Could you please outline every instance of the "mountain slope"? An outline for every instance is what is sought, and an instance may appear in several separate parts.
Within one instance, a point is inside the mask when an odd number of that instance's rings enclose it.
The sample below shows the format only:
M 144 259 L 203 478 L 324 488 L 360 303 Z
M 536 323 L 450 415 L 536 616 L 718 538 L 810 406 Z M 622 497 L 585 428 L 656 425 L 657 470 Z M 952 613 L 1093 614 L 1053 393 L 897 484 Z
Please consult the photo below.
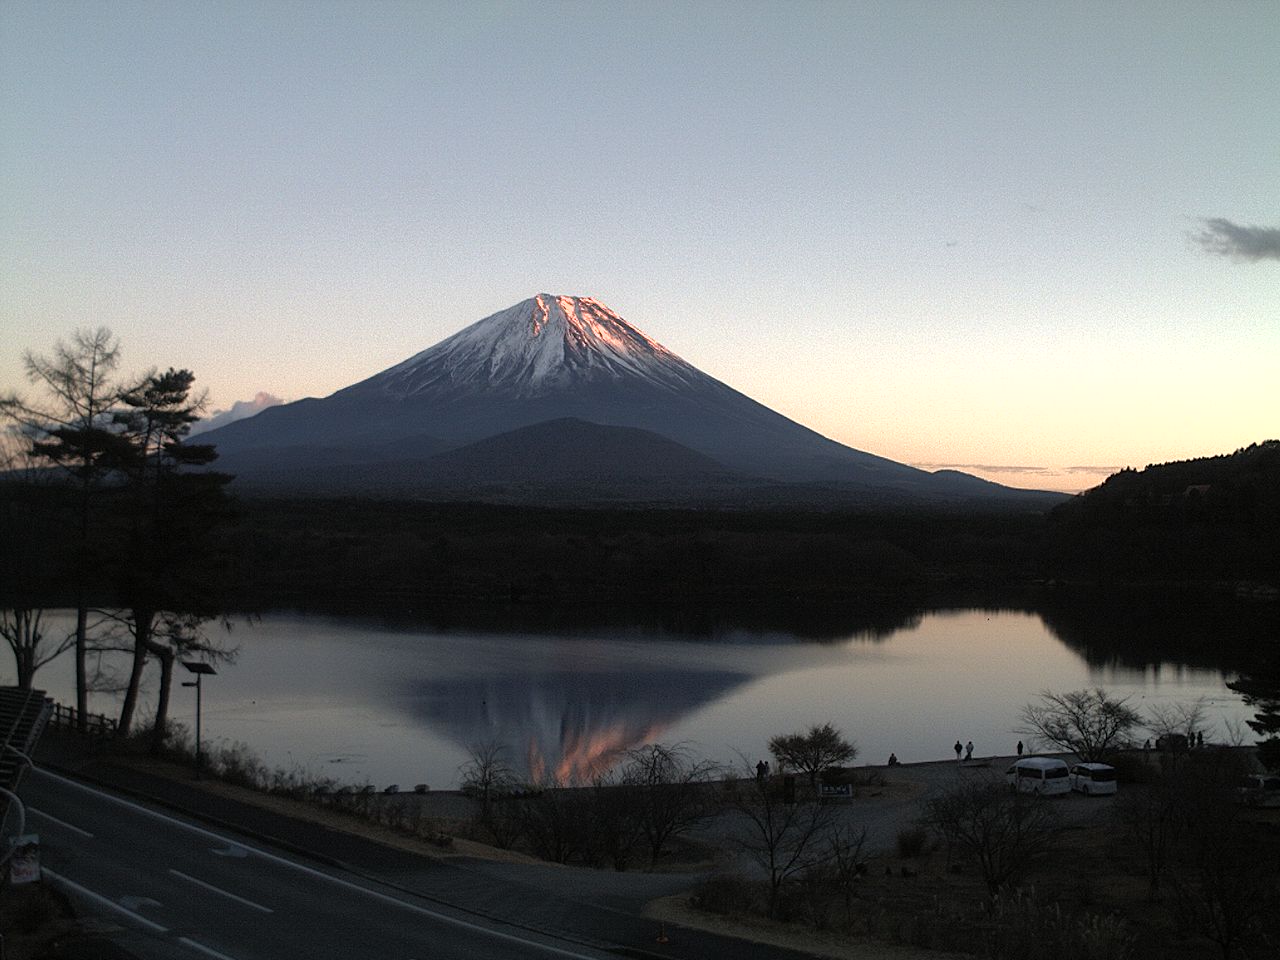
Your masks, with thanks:
M 996 485 L 974 484 L 974 478 L 932 474 L 836 443 L 760 404 L 702 372 L 646 336 L 595 299 L 540 294 L 479 321 L 401 363 L 321 400 L 310 399 L 278 407 L 204 435 L 227 456 L 229 469 L 249 451 L 281 445 L 343 447 L 348 459 L 383 460 L 373 452 L 411 436 L 429 436 L 454 447 L 543 422 L 570 419 L 650 431 L 715 461 L 731 472 L 783 484 L 833 484 L 863 492 L 883 490 L 896 496 L 951 499 L 1021 494 Z

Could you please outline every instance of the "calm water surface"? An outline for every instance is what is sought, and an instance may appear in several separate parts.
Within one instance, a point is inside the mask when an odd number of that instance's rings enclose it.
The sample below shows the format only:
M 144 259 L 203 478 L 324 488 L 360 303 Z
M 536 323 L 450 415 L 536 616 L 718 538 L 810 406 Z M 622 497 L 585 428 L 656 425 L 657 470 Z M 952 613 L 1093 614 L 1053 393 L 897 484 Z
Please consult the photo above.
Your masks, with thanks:
M 268 764 L 355 783 L 453 786 L 470 744 L 495 740 L 505 745 L 513 764 L 531 775 L 577 776 L 614 751 L 653 741 L 688 743 L 704 756 L 726 762 L 765 757 L 768 737 L 830 720 L 858 743 L 861 761 L 882 763 L 892 750 L 904 762 L 949 757 L 954 740 L 974 740 L 976 755 L 1013 752 L 1020 708 L 1043 689 L 1062 691 L 1098 685 L 1131 698 L 1133 706 L 1208 698 L 1207 720 L 1223 735 L 1250 713 L 1226 687 L 1222 669 L 1168 663 L 1130 663 L 1079 653 L 1032 612 L 963 610 L 922 614 L 893 629 L 857 632 L 817 642 L 779 633 L 726 629 L 690 636 L 652 628 L 578 630 L 570 635 L 419 629 L 313 615 L 279 614 L 236 624 L 228 639 L 240 648 L 239 657 L 205 682 L 203 719 L 206 742 L 244 742 Z M 60 702 L 74 703 L 70 657 L 46 666 L 37 678 Z M 194 728 L 194 691 L 176 688 L 172 716 Z M 117 711 L 118 699 L 99 693 L 92 708 L 109 714 Z

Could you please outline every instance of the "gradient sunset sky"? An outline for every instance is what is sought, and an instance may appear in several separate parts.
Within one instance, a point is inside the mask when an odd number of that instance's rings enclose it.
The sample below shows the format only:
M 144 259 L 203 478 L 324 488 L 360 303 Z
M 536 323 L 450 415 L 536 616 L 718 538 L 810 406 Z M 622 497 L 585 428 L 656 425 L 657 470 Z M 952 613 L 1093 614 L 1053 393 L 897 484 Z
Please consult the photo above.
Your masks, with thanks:
M 108 324 L 122 340 L 127 367 L 188 366 L 222 409 L 263 391 L 288 399 L 324 395 L 399 362 L 466 325 L 538 292 L 592 296 L 705 372 L 841 443 L 930 469 L 950 465 L 1012 485 L 1076 491 L 1118 468 L 1230 451 L 1280 431 L 1280 3 L 760 3 L 4 2 L 0 6 L 0 389 L 23 386 L 22 349 L 47 350 L 78 327 Z

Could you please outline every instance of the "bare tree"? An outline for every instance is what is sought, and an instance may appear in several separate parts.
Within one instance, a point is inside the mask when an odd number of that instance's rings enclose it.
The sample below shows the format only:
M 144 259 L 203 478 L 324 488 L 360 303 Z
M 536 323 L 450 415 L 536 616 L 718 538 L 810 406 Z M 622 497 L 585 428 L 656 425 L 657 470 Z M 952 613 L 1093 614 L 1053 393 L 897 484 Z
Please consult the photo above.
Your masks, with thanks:
M 534 793 L 521 801 L 523 814 L 523 835 L 535 854 L 543 859 L 558 863 L 567 863 L 583 854 L 589 847 L 592 824 L 590 791 L 571 787 L 555 780 L 548 780 L 539 785 Z
M 858 878 L 866 871 L 866 855 L 867 831 L 865 826 L 857 829 L 837 823 L 831 830 L 827 838 L 828 852 L 828 863 L 832 878 L 841 892 L 845 913 L 845 923 L 852 923 L 854 895 L 858 885 Z
M 770 739 L 768 746 L 770 752 L 781 766 L 791 767 L 806 774 L 812 787 L 816 787 L 818 776 L 827 768 L 853 760 L 858 755 L 856 746 L 844 738 L 841 732 L 830 723 L 812 725 L 807 732 L 775 736 Z
M 1223 732 L 1223 743 L 1230 747 L 1242 747 L 1250 737 L 1247 721 L 1238 718 L 1222 716 L 1221 720 Z
M 1274 956 L 1276 924 L 1274 918 L 1280 906 L 1280 847 L 1274 839 L 1238 823 L 1231 798 L 1221 790 L 1215 799 L 1212 792 L 1199 791 L 1194 798 L 1208 802 L 1191 818 L 1187 841 L 1180 845 L 1180 868 L 1174 875 L 1173 889 L 1177 902 L 1177 914 L 1180 924 L 1207 937 L 1217 945 L 1224 960 L 1239 956 Z
M 148 611 L 140 620 L 136 609 L 99 611 L 99 637 L 91 646 L 97 653 L 112 652 L 132 655 L 131 669 L 126 680 L 100 673 L 91 686 L 96 689 L 124 695 L 126 705 L 117 728 L 123 736 L 132 730 L 144 665 L 152 658 L 160 665 L 160 679 L 152 723 L 153 749 L 162 747 L 168 735 L 168 717 L 174 666 L 180 658 L 196 658 L 213 664 L 233 662 L 238 654 L 237 648 L 222 644 L 205 629 L 213 618 L 197 614 L 185 614 L 168 611 Z M 229 620 L 222 619 L 218 622 L 226 632 L 231 629 Z
M 1128 734 L 1142 723 L 1142 717 L 1127 705 L 1128 698 L 1113 699 L 1101 688 L 1060 693 L 1044 691 L 1040 694 L 1040 702 L 1026 705 L 1021 712 L 1022 725 L 1015 731 L 1042 743 L 1075 753 L 1082 761 L 1093 762 L 1105 759 L 1108 754 L 1119 747 Z
M 481 819 L 487 821 L 491 814 L 495 800 L 512 791 L 519 781 L 507 760 L 507 747 L 499 741 L 491 739 L 472 744 L 468 749 L 469 758 L 459 769 L 462 790 L 480 801 L 481 807 Z
M 41 667 L 74 646 L 76 637 L 74 633 L 48 644 L 42 624 L 44 610 L 15 607 L 0 609 L 0 633 L 9 645 L 14 655 L 18 686 L 29 690 L 33 684 L 35 672 Z
M 1051 849 L 1056 828 L 1056 818 L 1047 801 L 1041 795 L 1010 791 L 1002 784 L 990 780 L 963 784 L 932 800 L 927 805 L 924 821 L 936 831 L 952 849 L 958 849 L 976 860 L 989 891 L 992 895 L 1030 863 L 1047 855 Z
M 3 586 L 4 605 L 0 607 L 0 632 L 13 652 L 18 686 L 30 690 L 38 669 L 74 646 L 75 633 L 53 642 L 44 630 L 44 610 L 39 606 L 41 585 L 57 565 L 53 557 L 54 549 L 49 532 L 51 518 L 44 508 L 48 506 L 47 489 L 29 441 L 13 423 L 0 427 L 0 545 L 0 582 Z
M 92 508 L 95 491 L 112 463 L 116 441 L 110 418 L 122 390 L 112 378 L 119 363 L 119 343 L 107 327 L 76 331 L 69 344 L 59 340 L 51 357 L 28 351 L 23 357 L 28 380 L 42 390 L 44 398 L 30 402 L 13 391 L 0 397 L 0 415 L 19 426 L 29 440 L 32 454 L 67 471 L 78 485 L 80 494 L 77 527 L 79 551 L 75 581 L 77 594 L 77 623 L 74 643 L 77 709 L 82 727 L 87 713 L 86 662 L 89 576 L 91 572 L 90 537 Z
M 716 810 L 717 803 L 709 782 L 716 768 L 711 762 L 698 760 L 682 745 L 651 744 L 626 752 L 627 759 L 620 774 L 620 788 L 626 789 L 635 806 L 635 818 L 648 844 L 651 860 L 656 861 L 670 841 L 686 832 Z
M 780 889 L 787 881 L 824 862 L 831 854 L 826 842 L 829 828 L 834 818 L 832 808 L 809 796 L 790 803 L 778 784 L 767 779 L 757 779 L 744 760 L 742 776 L 729 784 L 727 799 L 732 809 L 739 814 L 742 828 L 733 839 L 736 845 L 766 872 L 769 884 L 769 915 L 776 915 Z
M 583 861 L 592 866 L 611 865 L 616 871 L 625 871 L 630 864 L 635 852 L 644 842 L 643 816 L 645 811 L 642 786 L 628 783 L 616 773 L 604 770 L 595 776 L 590 787 L 580 791 L 588 801 L 584 813 L 589 826 L 583 847 Z
M 1148 705 L 1145 726 L 1157 738 L 1180 734 L 1193 743 L 1197 729 L 1203 732 L 1208 703 L 1203 696 L 1193 701 L 1187 702 L 1153 703 Z
M 1118 797 L 1114 810 L 1116 817 L 1129 837 L 1142 851 L 1146 863 L 1149 885 L 1149 895 L 1154 900 L 1160 896 L 1161 881 L 1166 874 L 1178 839 L 1183 834 L 1186 823 L 1186 812 L 1183 794 L 1176 777 L 1162 776 L 1153 783 L 1129 787 Z

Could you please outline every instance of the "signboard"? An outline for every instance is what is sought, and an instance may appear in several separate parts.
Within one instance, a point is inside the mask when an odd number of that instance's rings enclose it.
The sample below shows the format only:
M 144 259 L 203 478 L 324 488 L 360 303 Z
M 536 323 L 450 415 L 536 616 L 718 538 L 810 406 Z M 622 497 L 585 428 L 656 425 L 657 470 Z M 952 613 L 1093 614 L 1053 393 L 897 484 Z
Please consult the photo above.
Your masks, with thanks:
M 838 802 L 851 802 L 854 798 L 853 786 L 850 782 L 840 784 L 820 784 L 820 801 L 825 802 L 831 801 Z

